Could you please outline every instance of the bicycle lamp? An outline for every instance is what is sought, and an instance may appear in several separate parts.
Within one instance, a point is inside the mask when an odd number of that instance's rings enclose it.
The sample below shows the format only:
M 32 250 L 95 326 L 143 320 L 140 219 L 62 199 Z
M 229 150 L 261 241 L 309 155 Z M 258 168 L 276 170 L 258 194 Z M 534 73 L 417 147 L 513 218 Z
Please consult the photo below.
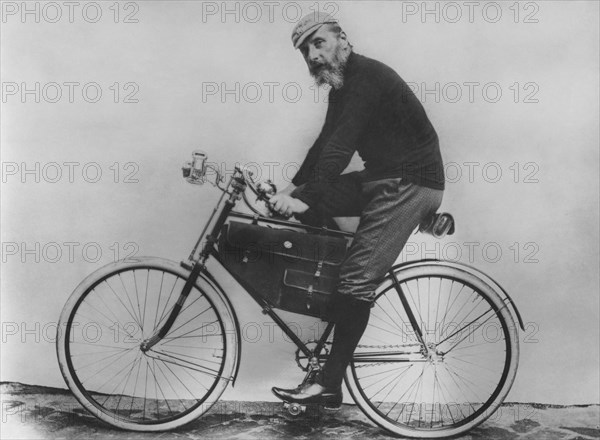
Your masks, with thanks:
M 204 176 L 206 172 L 206 168 L 205 164 L 207 159 L 207 154 L 200 150 L 194 150 L 192 153 L 192 175 L 196 178 L 200 179 Z
M 200 150 L 194 150 L 192 153 L 192 160 L 184 162 L 182 169 L 183 177 L 191 183 L 204 183 L 204 177 L 206 173 L 206 165 L 207 155 L 204 151 Z

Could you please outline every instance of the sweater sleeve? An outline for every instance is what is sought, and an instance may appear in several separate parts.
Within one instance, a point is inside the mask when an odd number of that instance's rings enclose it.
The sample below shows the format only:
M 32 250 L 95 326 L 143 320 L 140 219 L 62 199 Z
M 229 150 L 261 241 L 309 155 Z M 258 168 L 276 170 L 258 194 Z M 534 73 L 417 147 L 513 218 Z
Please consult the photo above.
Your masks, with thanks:
M 313 171 L 319 157 L 321 140 L 323 136 L 323 130 L 308 152 L 302 164 L 292 180 L 292 182 L 295 186 L 299 186 L 306 183 L 309 179 L 310 175 Z
M 353 78 L 343 87 L 349 87 L 345 90 L 341 89 L 347 95 L 333 98 L 342 100 L 340 108 L 340 114 L 336 121 L 331 135 L 321 150 L 307 181 L 302 190 L 294 196 L 310 206 L 314 206 L 320 199 L 327 186 L 336 181 L 339 176 L 348 165 L 358 146 L 358 142 L 371 117 L 377 113 L 377 106 L 380 99 L 380 92 L 374 78 L 360 77 Z

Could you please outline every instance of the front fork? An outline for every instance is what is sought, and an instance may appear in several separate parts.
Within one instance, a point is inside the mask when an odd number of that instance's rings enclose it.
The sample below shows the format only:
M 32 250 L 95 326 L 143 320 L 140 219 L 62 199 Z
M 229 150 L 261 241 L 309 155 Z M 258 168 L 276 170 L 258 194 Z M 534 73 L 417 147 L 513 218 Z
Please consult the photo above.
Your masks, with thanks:
M 192 288 L 195 284 L 198 277 L 205 265 L 196 263 L 193 267 L 191 272 L 183 288 L 177 301 L 164 325 L 160 328 L 149 338 L 143 341 L 140 346 L 141 350 L 145 353 L 161 340 L 168 333 L 179 314 L 187 297 L 191 291 Z
M 177 318 L 186 300 L 197 280 L 201 272 L 206 268 L 205 264 L 217 240 L 218 235 L 228 216 L 245 189 L 246 184 L 241 176 L 234 175 L 227 186 L 232 188 L 232 193 L 224 192 L 222 198 L 226 193 L 231 195 L 226 201 L 214 225 L 210 234 L 206 236 L 206 241 L 197 259 L 194 262 L 193 257 L 197 248 L 213 218 L 217 211 L 216 207 L 207 223 L 188 261 L 181 264 L 191 270 L 190 274 L 181 292 L 177 301 L 169 315 L 164 325 L 155 331 L 152 336 L 146 339 L 139 345 L 142 352 L 147 352 L 163 338 L 167 335 Z M 217 207 L 221 205 L 219 200 Z

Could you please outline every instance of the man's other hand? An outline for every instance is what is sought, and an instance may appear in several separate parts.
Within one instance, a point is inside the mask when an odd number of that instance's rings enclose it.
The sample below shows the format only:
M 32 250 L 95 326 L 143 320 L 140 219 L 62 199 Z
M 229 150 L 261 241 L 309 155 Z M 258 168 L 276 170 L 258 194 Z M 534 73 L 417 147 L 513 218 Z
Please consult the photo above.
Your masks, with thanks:
M 274 211 L 284 216 L 289 217 L 294 214 L 301 214 L 305 212 L 309 207 L 307 204 L 300 200 L 292 197 L 288 195 L 279 193 L 272 197 L 269 202 L 273 211 Z

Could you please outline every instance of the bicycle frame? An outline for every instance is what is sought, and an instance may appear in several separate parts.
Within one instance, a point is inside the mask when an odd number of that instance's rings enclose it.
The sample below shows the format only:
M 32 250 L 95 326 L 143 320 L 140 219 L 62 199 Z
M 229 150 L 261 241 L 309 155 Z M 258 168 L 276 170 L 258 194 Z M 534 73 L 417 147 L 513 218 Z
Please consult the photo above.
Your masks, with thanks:
M 225 188 L 221 197 L 201 233 L 187 260 L 180 264 L 191 272 L 174 307 L 164 325 L 140 345 L 143 351 L 147 351 L 166 335 L 175 321 L 197 279 L 201 273 L 213 278 L 208 271 L 205 263 L 211 256 L 227 270 L 216 246 L 217 240 L 223 226 L 229 218 L 236 218 L 251 220 L 255 225 L 259 222 L 273 225 L 294 227 L 310 231 L 353 237 L 354 234 L 348 232 L 315 227 L 285 220 L 262 217 L 257 214 L 251 215 L 233 210 L 249 183 L 241 168 L 236 167 L 234 173 Z M 309 360 L 307 367 L 308 372 L 307 377 L 311 372 L 320 368 L 319 360 L 323 358 L 322 353 L 328 338 L 334 327 L 334 323 L 329 322 L 313 350 L 309 349 L 306 343 L 301 340 L 275 311 L 270 303 L 257 292 L 242 278 L 228 271 L 261 308 L 263 313 L 271 318 L 282 330 L 286 335 Z M 398 354 L 425 354 L 429 350 L 425 343 L 420 327 L 395 276 L 392 271 L 392 277 L 395 281 L 398 294 L 421 346 L 419 351 Z M 371 357 L 362 356 L 361 361 L 365 362 L 372 361 Z M 373 355 L 378 361 L 382 361 L 375 352 Z M 204 244 L 198 253 L 198 249 L 203 240 Z M 233 380 L 234 384 L 237 373 L 237 367 Z M 228 200 L 222 200 L 229 194 Z
M 157 431 L 179 427 L 204 414 L 230 384 L 234 387 L 241 362 L 241 327 L 230 299 L 206 265 L 211 256 L 237 281 L 296 347 L 297 365 L 306 372 L 302 385 L 308 382 L 328 358 L 328 342 L 335 324 L 328 321 L 318 340 L 303 341 L 282 318 L 278 308 L 318 318 L 322 312 L 290 306 L 280 300 L 280 277 L 254 282 L 273 267 L 260 265 L 239 271 L 227 260 L 231 245 L 252 238 L 231 231 L 257 228 L 228 224 L 233 219 L 248 223 L 296 229 L 294 233 L 276 234 L 290 236 L 300 245 L 332 241 L 330 237 L 315 237 L 311 234 L 337 235 L 340 257 L 344 247 L 339 237 L 354 237 L 351 233 L 305 225 L 266 214 L 249 201 L 250 190 L 266 203 L 277 190 L 270 182 L 256 185 L 249 171 L 237 167 L 227 183 L 219 174 L 212 184 L 222 191 L 188 258 L 180 263 L 153 257 L 141 257 L 133 261 L 122 260 L 97 270 L 78 285 L 63 308 L 59 327 L 67 329 L 57 334 L 57 354 L 64 380 L 82 405 L 102 420 L 116 427 L 142 431 Z M 343 379 L 353 400 L 374 423 L 395 434 L 428 438 L 462 434 L 483 421 L 503 403 L 515 379 L 519 356 L 518 327 L 524 328 L 521 317 L 508 293 L 489 276 L 463 263 L 420 259 L 391 267 L 378 286 L 370 322 Z M 126 338 L 104 338 L 100 344 L 73 330 L 80 321 L 119 330 Z M 187 182 L 198 184 L 206 182 L 206 155 L 194 152 L 194 165 L 182 168 Z M 432 231 L 419 229 L 440 238 L 454 226 L 451 214 L 438 213 L 426 221 Z M 211 334 L 217 338 L 207 341 L 197 332 L 214 323 L 221 330 Z M 234 210 L 241 198 L 255 215 Z M 141 337 L 128 330 L 130 317 L 139 326 Z M 283 261 L 276 261 L 277 275 L 289 269 Z M 288 412 L 295 416 L 303 409 L 288 403 Z M 335 278 L 321 294 L 333 293 Z M 200 298 L 206 302 L 191 308 Z M 307 231 L 305 244 L 300 231 Z M 255 236 L 269 235 L 260 230 Z M 165 279 L 171 287 L 163 289 Z M 283 239 L 278 245 L 288 247 Z

